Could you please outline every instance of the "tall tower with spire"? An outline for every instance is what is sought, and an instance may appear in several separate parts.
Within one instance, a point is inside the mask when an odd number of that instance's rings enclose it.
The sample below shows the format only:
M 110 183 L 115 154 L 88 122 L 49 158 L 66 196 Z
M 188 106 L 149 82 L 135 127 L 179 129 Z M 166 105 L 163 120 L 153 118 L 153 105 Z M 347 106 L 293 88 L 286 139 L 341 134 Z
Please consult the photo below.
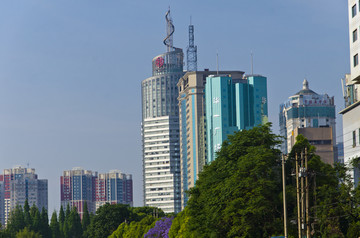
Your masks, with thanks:
M 181 208 L 180 158 L 179 135 L 179 112 L 177 100 L 178 95 L 177 82 L 184 75 L 183 68 L 183 50 L 173 46 L 173 36 L 175 28 L 172 22 L 169 9 L 165 16 L 167 27 L 167 34 L 163 42 L 166 47 L 166 52 L 156 56 L 152 59 L 152 76 L 142 81 L 142 126 L 143 178 L 143 183 L 144 205 L 161 208 L 165 213 L 179 212 Z

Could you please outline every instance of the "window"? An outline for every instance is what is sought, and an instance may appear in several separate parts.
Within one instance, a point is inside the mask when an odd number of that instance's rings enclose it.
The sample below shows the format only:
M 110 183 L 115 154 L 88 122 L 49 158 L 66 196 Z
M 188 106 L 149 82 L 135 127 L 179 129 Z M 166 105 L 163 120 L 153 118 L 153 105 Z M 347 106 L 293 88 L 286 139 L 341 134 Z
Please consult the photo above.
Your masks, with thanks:
M 357 39 L 357 30 L 356 28 L 353 32 L 352 36 L 353 40 L 354 43 Z
M 352 6 L 352 17 L 355 17 L 357 13 L 356 8 L 356 4 Z
M 357 54 L 353 56 L 353 64 L 355 68 L 358 64 L 358 54 Z
M 356 145 L 356 131 L 353 131 L 353 147 L 357 146 Z

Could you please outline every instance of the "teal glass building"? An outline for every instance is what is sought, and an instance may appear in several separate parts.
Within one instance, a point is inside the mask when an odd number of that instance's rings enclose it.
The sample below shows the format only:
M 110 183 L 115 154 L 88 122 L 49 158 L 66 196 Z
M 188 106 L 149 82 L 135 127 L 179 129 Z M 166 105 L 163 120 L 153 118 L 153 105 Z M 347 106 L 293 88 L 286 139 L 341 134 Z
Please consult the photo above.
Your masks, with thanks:
M 231 75 L 215 75 L 206 78 L 205 93 L 206 115 L 206 132 L 207 154 L 206 162 L 210 163 L 215 160 L 217 151 L 221 148 L 223 141 L 226 140 L 228 135 L 233 133 L 238 130 L 249 129 L 253 127 L 267 122 L 268 113 L 267 98 L 267 78 L 260 75 L 251 75 L 240 79 L 231 77 Z

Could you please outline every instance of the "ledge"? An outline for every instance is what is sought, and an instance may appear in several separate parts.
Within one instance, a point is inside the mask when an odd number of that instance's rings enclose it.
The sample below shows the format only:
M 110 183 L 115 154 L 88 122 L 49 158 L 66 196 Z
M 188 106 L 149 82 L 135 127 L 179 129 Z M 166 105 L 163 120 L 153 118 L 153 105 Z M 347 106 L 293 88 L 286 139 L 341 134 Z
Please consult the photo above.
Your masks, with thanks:
M 354 103 L 351 105 L 340 111 L 339 114 L 343 114 L 347 112 L 360 105 L 360 101 L 357 101 L 359 102 Z

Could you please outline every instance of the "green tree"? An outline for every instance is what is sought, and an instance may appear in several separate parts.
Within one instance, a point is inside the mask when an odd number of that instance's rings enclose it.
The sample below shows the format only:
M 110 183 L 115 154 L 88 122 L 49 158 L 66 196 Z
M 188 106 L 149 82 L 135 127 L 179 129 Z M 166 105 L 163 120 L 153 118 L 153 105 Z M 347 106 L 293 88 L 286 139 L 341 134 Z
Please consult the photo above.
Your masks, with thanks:
M 184 237 L 194 237 L 189 231 L 189 221 L 190 217 L 188 213 L 188 209 L 186 206 L 185 209 L 177 215 L 173 221 L 172 225 L 169 231 L 169 238 Z
M 133 221 L 129 224 L 124 222 L 120 224 L 116 231 L 115 231 L 108 237 L 111 238 L 120 238 L 118 237 L 127 238 L 142 238 L 150 229 L 154 227 L 156 221 L 160 219 L 155 218 L 151 215 L 146 215 L 142 220 L 138 221 Z
M 190 198 L 187 205 L 190 218 L 188 230 L 193 236 L 206 237 L 268 237 L 276 233 L 280 233 L 282 229 L 281 222 L 281 201 L 278 195 L 281 191 L 281 173 L 280 152 L 276 147 L 279 143 L 279 137 L 271 133 L 270 124 L 237 132 L 224 141 L 215 161 L 208 165 L 200 175 L 195 187 L 190 190 Z
M 146 207 L 131 207 L 130 210 L 131 214 L 130 215 L 129 222 L 134 221 L 141 221 L 141 220 L 149 215 L 156 215 L 153 213 L 156 213 L 157 217 L 164 217 L 165 215 L 165 213 L 160 209 L 153 207 L 148 207 L 144 206 Z
M 48 215 L 47 210 L 43 207 L 41 212 L 40 219 L 40 229 L 39 233 L 44 237 L 51 237 L 51 231 L 49 225 Z
M 71 210 L 69 217 L 66 222 L 68 226 L 68 230 L 71 238 L 81 238 L 83 233 L 82 231 L 81 220 L 76 207 L 74 206 Z
M 308 163 L 308 169 L 307 173 L 309 182 L 310 222 L 313 228 L 314 236 L 323 237 L 344 237 L 349 226 L 348 219 L 352 209 L 350 202 L 352 195 L 351 191 L 353 186 L 346 167 L 340 164 L 330 165 L 322 162 L 320 157 L 316 153 L 316 148 L 310 144 L 308 140 L 302 135 L 296 136 L 296 142 L 291 151 L 286 174 L 290 174 L 292 169 L 295 168 L 295 154 L 298 153 L 298 158 L 301 157 L 301 152 L 307 151 Z M 293 209 L 288 212 L 290 220 L 297 220 L 296 203 L 296 190 L 292 189 L 287 195 L 290 199 L 290 207 Z M 296 180 L 290 177 L 287 182 L 292 188 L 296 188 Z M 292 233 L 296 235 L 297 227 L 292 227 Z
M 99 208 L 96 212 L 96 214 L 88 228 L 87 233 L 89 238 L 105 238 L 112 234 L 118 227 L 124 221 L 129 219 L 130 215 L 129 205 L 117 204 L 109 205 L 111 204 L 105 204 Z
M 61 205 L 59 213 L 59 222 L 60 236 L 61 238 L 65 237 L 64 235 L 63 228 L 65 220 L 65 213 L 62 205 Z
M 25 228 L 26 225 L 25 222 L 24 214 L 22 209 L 21 206 L 17 205 L 13 211 L 11 211 L 9 221 L 8 219 L 7 229 L 11 234 L 15 234 L 19 231 Z
M 35 233 L 35 232 L 28 229 L 28 227 L 25 227 L 24 229 L 16 233 L 16 238 L 40 238 L 44 237 L 42 236 L 38 233 Z
M 83 217 L 81 222 L 82 224 L 82 228 L 84 233 L 86 232 L 87 228 L 90 224 L 90 217 L 87 205 L 87 202 L 84 203 L 83 212 Z
M 70 215 L 71 211 L 69 203 L 68 203 L 66 208 L 65 215 L 65 221 Z
M 32 221 L 30 213 L 30 207 L 28 202 L 28 198 L 27 200 L 26 198 L 23 211 L 24 212 L 24 216 L 25 226 L 31 229 L 32 223 Z
M 36 207 L 37 206 L 33 205 L 32 209 L 33 207 L 36 208 L 31 210 L 35 210 L 33 215 L 32 216 L 32 226 L 31 230 L 35 231 L 36 232 L 42 231 L 41 230 L 41 226 L 42 224 L 41 219 L 41 215 L 39 211 Z
M 60 229 L 60 225 L 57 219 L 57 214 L 55 210 L 52 214 L 51 221 L 50 221 L 51 237 L 54 238 L 61 238 Z
M 64 221 L 62 229 L 63 234 L 64 238 L 70 238 L 70 228 L 69 224 L 70 214 L 71 212 L 69 203 L 68 202 L 65 213 Z

